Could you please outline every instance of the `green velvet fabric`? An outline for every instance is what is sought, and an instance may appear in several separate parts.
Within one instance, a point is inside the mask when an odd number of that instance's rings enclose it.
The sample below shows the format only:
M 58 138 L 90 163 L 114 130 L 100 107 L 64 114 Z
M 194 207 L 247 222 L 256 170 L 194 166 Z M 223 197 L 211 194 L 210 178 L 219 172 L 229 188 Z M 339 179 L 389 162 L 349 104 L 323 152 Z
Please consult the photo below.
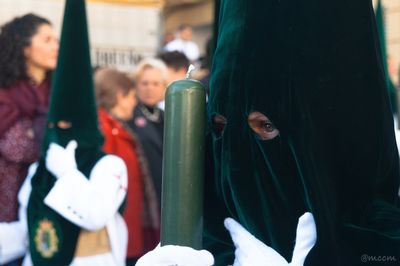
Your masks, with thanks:
M 90 59 L 90 52 L 84 0 L 67 0 L 66 2 L 57 69 L 54 74 L 52 85 L 52 92 L 50 104 L 50 111 L 48 115 L 49 127 L 46 133 L 45 142 L 42 148 L 45 152 L 49 142 L 56 142 L 62 145 L 66 145 L 73 136 L 78 142 L 80 147 L 100 147 L 103 141 L 103 138 L 98 128 L 98 121 L 93 87 L 92 70 Z M 62 120 L 71 122 L 72 127 L 68 130 L 57 128 L 57 122 Z
M 76 242 L 80 231 L 79 227 L 73 224 L 45 205 L 43 201 L 55 183 L 56 179 L 45 167 L 46 152 L 50 143 L 53 142 L 65 147 L 69 141 L 76 140 L 78 144 L 76 152 L 76 159 L 79 170 L 88 178 L 93 167 L 104 154 L 101 150 L 103 138 L 98 128 L 91 67 L 86 17 L 85 0 L 66 0 L 58 63 L 53 79 L 52 90 L 48 120 L 48 124 L 42 149 L 42 153 L 38 168 L 32 180 L 32 190 L 28 206 L 28 219 L 30 250 L 31 257 L 34 265 L 47 266 L 65 266 L 70 264 L 74 255 Z M 43 235 L 39 245 L 37 241 L 38 232 L 41 228 L 40 223 L 45 219 L 50 221 L 55 231 L 55 238 L 49 230 Z M 65 128 L 60 121 L 69 123 L 70 128 Z M 41 250 L 54 250 L 48 253 L 38 252 Z M 51 241 L 57 239 L 56 245 Z
M 400 212 L 398 208 L 399 170 L 399 159 L 394 135 L 392 114 L 390 108 L 372 4 L 366 0 L 308 1 L 288 1 L 222 0 L 219 15 L 219 31 L 211 77 L 211 92 L 208 111 L 210 124 L 217 113 L 228 120 L 223 132 L 214 131 L 210 139 L 206 183 L 204 246 L 216 256 L 216 266 L 232 264 L 234 257 L 234 246 L 223 224 L 224 217 L 233 217 L 256 237 L 276 250 L 290 262 L 292 254 L 298 218 L 306 211 L 312 212 L 316 221 L 318 238 L 304 265 L 327 266 L 365 265 L 361 258 L 363 254 L 376 256 L 399 256 L 400 244 Z M 247 118 L 252 111 L 261 112 L 269 118 L 281 133 L 273 140 L 261 140 L 248 125 Z
M 392 112 L 396 114 L 398 106 L 397 101 L 397 90 L 390 77 L 388 67 L 386 44 L 385 24 L 384 11 L 382 5 L 381 0 L 378 0 L 377 6 L 376 9 L 376 17 L 377 27 L 381 50 L 381 54 L 383 62 L 383 67 L 385 72 L 386 78 L 387 87 L 390 101 Z

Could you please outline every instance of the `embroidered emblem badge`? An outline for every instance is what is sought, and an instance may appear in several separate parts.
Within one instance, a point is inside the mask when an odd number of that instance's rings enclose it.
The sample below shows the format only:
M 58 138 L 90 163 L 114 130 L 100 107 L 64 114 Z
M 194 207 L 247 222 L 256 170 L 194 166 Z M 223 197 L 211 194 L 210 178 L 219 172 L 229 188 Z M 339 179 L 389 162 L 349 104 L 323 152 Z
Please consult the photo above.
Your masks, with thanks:
M 35 239 L 34 239 L 36 250 L 40 253 L 42 257 L 46 258 L 50 258 L 54 256 L 54 255 L 58 250 L 59 240 L 57 236 L 56 231 L 54 227 L 53 222 L 45 218 L 41 220 L 40 220 L 37 227 L 36 232 Z

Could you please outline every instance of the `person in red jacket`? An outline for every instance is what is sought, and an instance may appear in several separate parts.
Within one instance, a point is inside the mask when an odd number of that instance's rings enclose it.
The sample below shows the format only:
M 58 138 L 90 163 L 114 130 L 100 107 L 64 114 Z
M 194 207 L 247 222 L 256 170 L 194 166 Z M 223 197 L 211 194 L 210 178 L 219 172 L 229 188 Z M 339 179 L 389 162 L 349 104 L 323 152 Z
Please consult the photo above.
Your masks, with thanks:
M 150 250 L 158 243 L 152 240 L 158 239 L 159 231 L 159 208 L 153 184 L 147 170 L 146 163 L 141 155 L 141 150 L 140 145 L 136 140 L 135 136 L 126 124 L 133 114 L 133 110 L 136 105 L 135 88 L 134 82 L 123 73 L 113 69 L 99 69 L 95 75 L 95 82 L 97 103 L 99 107 L 99 120 L 100 126 L 105 138 L 105 142 L 103 148 L 105 152 L 119 156 L 125 161 L 128 169 L 128 190 L 126 204 L 124 212 L 124 217 L 128 227 L 128 237 L 127 266 L 133 265 L 139 257 L 149 250 Z

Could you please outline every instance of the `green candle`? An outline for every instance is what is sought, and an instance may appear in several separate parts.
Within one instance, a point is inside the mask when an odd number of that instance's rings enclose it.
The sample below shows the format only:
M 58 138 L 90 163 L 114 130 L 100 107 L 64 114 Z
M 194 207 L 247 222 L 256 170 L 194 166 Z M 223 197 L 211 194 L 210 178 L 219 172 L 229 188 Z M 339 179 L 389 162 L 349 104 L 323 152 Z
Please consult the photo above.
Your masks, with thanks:
M 203 85 L 197 81 L 186 79 L 173 82 L 167 89 L 166 96 L 165 115 L 162 194 L 161 221 L 161 245 L 174 245 L 189 246 L 196 249 L 202 249 L 203 205 L 203 198 L 205 135 L 206 94 Z

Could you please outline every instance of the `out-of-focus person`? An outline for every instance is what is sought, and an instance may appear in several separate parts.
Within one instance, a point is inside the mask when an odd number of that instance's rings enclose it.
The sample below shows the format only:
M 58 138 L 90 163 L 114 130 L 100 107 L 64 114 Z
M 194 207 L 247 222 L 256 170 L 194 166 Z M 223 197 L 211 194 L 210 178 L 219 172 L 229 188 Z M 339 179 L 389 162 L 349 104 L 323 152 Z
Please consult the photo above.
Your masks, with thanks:
M 163 40 L 163 44 L 162 46 L 164 47 L 169 43 L 174 40 L 175 40 L 175 35 L 173 33 L 169 32 L 165 33 Z
M 147 169 L 147 163 L 137 138 L 126 123 L 132 118 L 133 112 L 137 102 L 136 98 L 135 83 L 125 74 L 114 69 L 106 68 L 96 71 L 95 78 L 95 87 L 97 103 L 99 108 L 99 124 L 105 138 L 103 149 L 105 152 L 116 155 L 124 160 L 128 171 L 128 187 L 126 203 L 123 216 L 128 227 L 128 242 L 126 266 L 134 265 L 139 257 L 154 247 L 152 241 L 150 245 L 146 244 L 149 239 L 157 239 L 159 234 L 159 209 L 156 195 L 153 184 Z
M 150 175 L 154 183 L 157 194 L 158 203 L 160 204 L 161 200 L 162 159 L 163 151 L 163 138 L 164 116 L 164 112 L 157 107 L 157 104 L 164 99 L 166 86 L 167 82 L 168 72 L 167 68 L 161 60 L 149 58 L 151 59 L 145 59 L 139 63 L 134 74 L 134 78 L 137 86 L 137 92 L 138 104 L 135 109 L 133 118 L 128 123 L 131 128 L 136 134 L 143 148 L 144 154 L 148 162 Z
M 170 52 L 165 52 L 161 54 L 160 54 L 159 58 L 165 63 L 168 69 L 168 83 L 170 83 L 179 80 L 184 79 L 188 70 L 190 63 L 187 57 L 181 52 L 177 51 L 174 51 Z
M 17 194 L 27 174 L 29 165 L 39 159 L 39 148 L 43 137 L 50 92 L 50 73 L 56 66 L 59 45 L 58 40 L 50 22 L 46 19 L 33 14 L 29 14 L 16 18 L 1 26 L 0 35 L 0 158 L 0 222 L 11 222 L 17 220 L 18 206 Z
M 189 67 L 190 63 L 188 59 L 182 52 L 177 51 L 173 51 L 171 52 L 165 52 L 159 55 L 159 58 L 166 64 L 168 71 L 167 85 L 175 81 L 180 80 L 185 78 Z M 161 101 L 157 104 L 158 108 L 159 108 L 164 111 L 165 109 L 165 100 Z
M 194 42 L 192 40 L 193 31 L 191 26 L 187 24 L 181 24 L 183 25 L 179 26 L 178 33 L 178 37 L 174 40 L 168 43 L 164 48 L 165 51 L 179 51 L 185 54 L 190 61 L 194 62 L 198 60 L 200 56 L 200 53 L 198 45 Z

